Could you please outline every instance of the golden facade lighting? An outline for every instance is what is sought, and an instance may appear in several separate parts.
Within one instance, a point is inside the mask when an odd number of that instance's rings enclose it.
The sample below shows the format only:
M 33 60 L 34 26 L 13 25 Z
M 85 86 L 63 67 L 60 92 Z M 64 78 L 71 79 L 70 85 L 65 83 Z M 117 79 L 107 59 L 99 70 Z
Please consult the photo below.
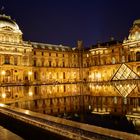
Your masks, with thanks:
M 6 73 L 3 69 L 1 73 L 3 75 L 5 75 Z

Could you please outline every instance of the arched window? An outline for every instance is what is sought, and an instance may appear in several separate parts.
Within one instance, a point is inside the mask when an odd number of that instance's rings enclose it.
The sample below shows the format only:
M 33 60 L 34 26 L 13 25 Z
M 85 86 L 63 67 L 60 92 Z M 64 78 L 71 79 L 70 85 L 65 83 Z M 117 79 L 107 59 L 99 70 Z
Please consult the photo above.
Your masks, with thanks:
M 136 61 L 140 61 L 140 52 L 137 52 L 136 55 Z

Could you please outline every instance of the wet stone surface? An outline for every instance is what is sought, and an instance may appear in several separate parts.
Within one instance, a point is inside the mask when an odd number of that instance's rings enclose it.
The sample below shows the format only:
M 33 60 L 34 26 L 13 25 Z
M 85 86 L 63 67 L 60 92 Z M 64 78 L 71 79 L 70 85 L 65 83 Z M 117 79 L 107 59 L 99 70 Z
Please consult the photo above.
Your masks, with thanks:
M 0 140 L 23 140 L 23 138 L 22 138 L 8 130 L 1 126 L 0 127 Z

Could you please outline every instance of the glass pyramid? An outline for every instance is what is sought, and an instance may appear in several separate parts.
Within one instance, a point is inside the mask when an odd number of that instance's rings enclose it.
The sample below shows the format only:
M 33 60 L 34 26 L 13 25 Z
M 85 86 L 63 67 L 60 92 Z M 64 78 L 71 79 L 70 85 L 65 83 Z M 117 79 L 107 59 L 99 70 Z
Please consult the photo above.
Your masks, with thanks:
M 133 79 L 139 79 L 139 76 L 125 64 L 122 64 L 118 70 L 115 74 L 112 79 L 113 81 L 116 80 L 120 80 Z
M 127 81 L 126 84 L 123 82 L 124 81 L 129 79 L 132 80 L 140 79 L 138 75 L 125 64 L 122 64 L 113 77 L 111 81 L 117 81 L 115 82 L 119 81 L 119 85 L 118 83 L 115 83 L 115 87 L 121 96 L 126 97 L 136 88 L 136 84 L 129 84 Z M 122 84 L 121 83 L 122 80 Z

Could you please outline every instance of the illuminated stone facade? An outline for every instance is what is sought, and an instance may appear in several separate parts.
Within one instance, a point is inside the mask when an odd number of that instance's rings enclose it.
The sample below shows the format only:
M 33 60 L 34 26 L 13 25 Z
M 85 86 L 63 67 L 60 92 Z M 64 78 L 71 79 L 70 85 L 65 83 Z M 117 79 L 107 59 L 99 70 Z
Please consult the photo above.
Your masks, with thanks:
M 17 24 L 9 17 L 5 15 L 0 15 L 0 78 L 1 88 L 0 86 L 1 101 L 16 101 L 22 99 L 22 101 L 25 99 L 38 99 L 43 98 L 73 96 L 84 95 L 89 95 L 92 97 L 101 97 L 101 99 L 91 98 L 85 96 L 84 103 L 88 108 L 89 104 L 94 111 L 107 111 L 107 112 L 111 109 L 106 107 L 107 104 L 117 104 L 121 105 L 121 98 L 123 99 L 122 103 L 127 104 L 128 102 L 127 97 L 130 96 L 135 97 L 139 97 L 140 88 L 138 84 L 140 69 L 140 20 L 136 20 L 133 25 L 130 31 L 128 38 L 123 41 L 123 43 L 114 41 L 113 38 L 109 42 L 97 44 L 92 46 L 88 49 L 84 48 L 82 41 L 78 41 L 77 47 L 73 48 L 66 46 L 60 45 L 56 45 L 26 41 L 22 40 L 22 33 L 19 28 Z M 80 101 L 80 97 L 76 99 L 79 100 L 78 104 L 82 104 Z M 42 107 L 45 101 L 40 103 Z M 110 97 L 110 99 L 106 100 L 106 97 Z M 95 102 L 97 106 L 92 106 Z M 102 105 L 98 110 L 98 105 Z M 67 104 L 71 104 L 69 100 Z M 55 101 L 51 101 L 54 102 L 55 105 Z
M 23 41 L 22 37 L 22 33 L 17 24 L 8 16 L 4 15 L 0 15 L 0 78 L 1 88 L 0 86 L 1 100 L 8 101 L 18 99 L 22 97 L 26 97 L 26 95 L 33 96 L 37 97 L 43 95 L 43 97 L 50 96 L 50 95 L 55 96 L 71 95 L 75 93 L 80 94 L 80 86 L 74 83 L 81 81 L 81 75 L 86 78 L 88 75 L 87 70 L 81 74 L 79 67 L 83 68 L 81 64 L 83 58 L 82 49 L 82 43 L 80 40 L 78 43 L 78 47 L 74 48 L 68 47 L 69 46 L 57 45 L 47 44 L 25 41 Z M 22 87 L 20 87 L 25 85 L 32 86 L 26 90 Z M 39 89 L 38 85 L 42 85 L 42 84 L 46 85 L 47 83 L 47 88 L 41 87 Z M 86 57 L 86 53 L 84 53 L 84 57 Z M 84 65 L 86 66 L 86 61 Z

